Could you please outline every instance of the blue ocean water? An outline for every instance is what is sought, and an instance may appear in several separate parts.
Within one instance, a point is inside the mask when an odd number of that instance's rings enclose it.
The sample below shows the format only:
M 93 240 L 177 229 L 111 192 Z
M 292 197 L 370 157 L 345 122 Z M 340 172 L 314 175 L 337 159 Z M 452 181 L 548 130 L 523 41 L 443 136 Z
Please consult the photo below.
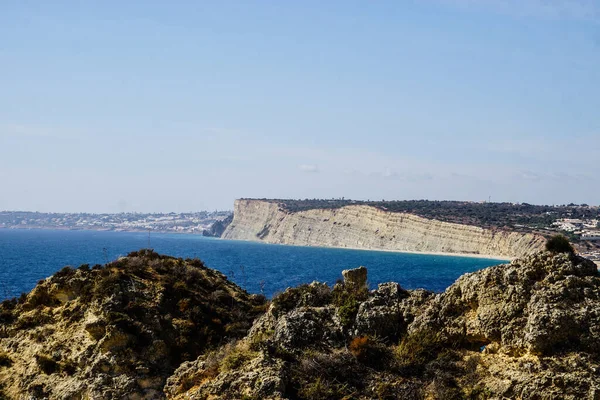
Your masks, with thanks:
M 434 291 L 443 291 L 462 274 L 502 263 L 502 260 L 355 250 L 274 245 L 250 242 L 232 241 L 189 235 L 146 233 L 128 232 L 40 230 L 20 230 L 0 229 L 0 298 L 8 298 L 31 290 L 39 280 L 48 277 L 66 265 L 77 266 L 81 264 L 104 264 L 137 249 L 151 247 L 157 252 L 183 258 L 201 258 L 207 266 L 222 272 L 235 282 L 252 293 L 263 293 L 269 297 L 287 287 L 318 280 L 332 284 L 341 277 L 341 270 L 361 266 L 367 267 L 369 283 L 373 287 L 382 282 L 396 281 L 408 289 L 423 288 Z

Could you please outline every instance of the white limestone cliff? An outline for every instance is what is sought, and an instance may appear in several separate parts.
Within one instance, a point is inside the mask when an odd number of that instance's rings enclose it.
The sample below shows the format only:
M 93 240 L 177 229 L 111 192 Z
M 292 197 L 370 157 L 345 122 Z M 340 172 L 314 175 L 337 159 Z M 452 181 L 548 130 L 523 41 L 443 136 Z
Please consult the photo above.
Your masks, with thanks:
M 444 222 L 420 217 L 412 214 L 388 212 L 374 207 L 363 205 L 352 205 L 334 209 L 317 209 L 295 212 L 287 212 L 275 202 L 243 199 L 235 201 L 233 221 L 223 233 L 222 238 L 239 240 L 262 241 L 267 243 L 396 251 L 466 254 L 510 258 L 521 257 L 543 249 L 545 240 L 542 236 L 502 230 L 487 229 L 475 226 Z

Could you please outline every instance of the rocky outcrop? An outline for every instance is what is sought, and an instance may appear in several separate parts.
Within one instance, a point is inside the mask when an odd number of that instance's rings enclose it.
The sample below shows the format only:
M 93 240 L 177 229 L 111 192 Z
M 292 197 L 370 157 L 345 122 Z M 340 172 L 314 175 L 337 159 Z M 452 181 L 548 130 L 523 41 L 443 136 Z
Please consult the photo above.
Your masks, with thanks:
M 600 289 L 597 269 L 593 262 L 564 253 L 557 255 L 545 252 L 514 261 L 510 264 L 488 268 L 478 272 L 464 275 L 443 293 L 437 296 L 411 326 L 410 331 L 433 330 L 444 334 L 449 341 L 465 341 L 476 346 L 488 346 L 492 349 L 509 354 L 523 354 L 550 355 L 557 351 L 569 350 L 573 348 L 583 348 L 592 353 L 600 354 L 600 344 L 597 340 L 600 329 Z
M 249 295 L 219 273 L 205 267 L 199 260 L 183 260 L 159 255 L 151 251 L 139 251 L 105 266 L 67 268 L 39 283 L 33 291 L 17 300 L 5 300 L 0 306 L 0 398 L 19 399 L 268 399 L 587 399 L 600 399 L 600 277 L 594 263 L 575 255 L 542 252 L 463 276 L 443 293 L 403 289 L 399 283 L 385 283 L 370 291 L 365 286 L 367 269 L 344 270 L 344 279 L 333 286 L 315 282 L 286 290 L 268 303 L 258 296 Z
M 164 397 L 163 388 L 167 379 L 182 362 L 192 360 L 225 341 L 244 336 L 264 300 L 246 293 L 218 272 L 207 268 L 198 260 L 184 260 L 159 255 L 151 251 L 140 251 L 105 266 L 66 268 L 38 284 L 32 292 L 17 299 L 4 301 L 0 308 L 0 398 L 21 399 L 155 399 Z
M 353 269 L 347 270 L 343 270 L 342 273 L 344 284 L 347 285 L 352 286 L 356 288 L 360 288 L 367 287 L 367 269 L 363 266 Z
M 233 219 L 233 215 L 228 215 L 225 219 L 216 221 L 211 225 L 209 229 L 203 230 L 202 235 L 206 237 L 221 237 Z
M 428 219 L 410 214 L 388 212 L 374 207 L 363 205 L 352 205 L 334 209 L 317 209 L 295 212 L 288 212 L 276 202 L 260 200 L 235 200 L 233 221 L 221 236 L 226 239 L 248 240 L 282 244 L 383 250 L 471 254 L 510 258 L 519 257 L 542 250 L 545 242 L 541 236 L 501 230 L 495 230 Z
M 208 377 L 205 357 L 183 366 L 170 378 L 166 391 L 172 399 L 202 399 L 206 398 L 323 399 L 598 399 L 600 394 L 600 278 L 593 262 L 571 255 L 545 252 L 463 276 L 444 293 L 435 294 L 421 290 L 407 291 L 395 283 L 382 284 L 365 297 L 355 285 L 338 284 L 332 289 L 317 283 L 287 290 L 274 299 L 268 311 L 256 321 L 248 336 L 210 361 L 221 366 Z M 349 329 L 342 320 L 353 300 L 360 299 Z M 229 368 L 231 358 L 241 360 L 234 370 Z M 346 276 L 362 275 L 362 271 L 351 271 Z M 193 383 L 186 385 L 180 384 L 184 378 Z

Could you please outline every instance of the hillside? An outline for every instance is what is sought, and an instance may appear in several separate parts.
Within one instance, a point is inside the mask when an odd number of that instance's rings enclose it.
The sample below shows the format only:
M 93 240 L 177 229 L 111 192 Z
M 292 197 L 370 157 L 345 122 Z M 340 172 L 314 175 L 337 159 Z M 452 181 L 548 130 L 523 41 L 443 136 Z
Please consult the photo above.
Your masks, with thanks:
M 387 211 L 370 205 L 359 204 L 328 208 L 313 208 L 297 211 L 291 211 L 283 204 L 274 201 L 241 199 L 235 202 L 233 220 L 221 237 L 227 239 L 263 241 L 269 243 L 382 250 L 451 253 L 481 255 L 510 258 L 526 255 L 541 250 L 545 241 L 542 236 L 531 233 L 524 233 L 503 229 L 492 229 L 425 218 L 413 214 Z

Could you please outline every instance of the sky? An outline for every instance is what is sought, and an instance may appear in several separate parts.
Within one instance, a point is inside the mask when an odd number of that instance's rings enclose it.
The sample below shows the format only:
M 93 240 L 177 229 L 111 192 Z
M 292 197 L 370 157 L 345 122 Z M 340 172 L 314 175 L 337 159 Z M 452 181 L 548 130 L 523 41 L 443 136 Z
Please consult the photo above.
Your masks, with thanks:
M 483 200 L 553 204 L 577 203 L 600 204 L 600 0 L 464 0 L 294 1 L 73 1 L 4 0 L 0 2 L 0 210 L 75 212 L 174 212 L 232 209 L 235 197 L 300 198 Z

